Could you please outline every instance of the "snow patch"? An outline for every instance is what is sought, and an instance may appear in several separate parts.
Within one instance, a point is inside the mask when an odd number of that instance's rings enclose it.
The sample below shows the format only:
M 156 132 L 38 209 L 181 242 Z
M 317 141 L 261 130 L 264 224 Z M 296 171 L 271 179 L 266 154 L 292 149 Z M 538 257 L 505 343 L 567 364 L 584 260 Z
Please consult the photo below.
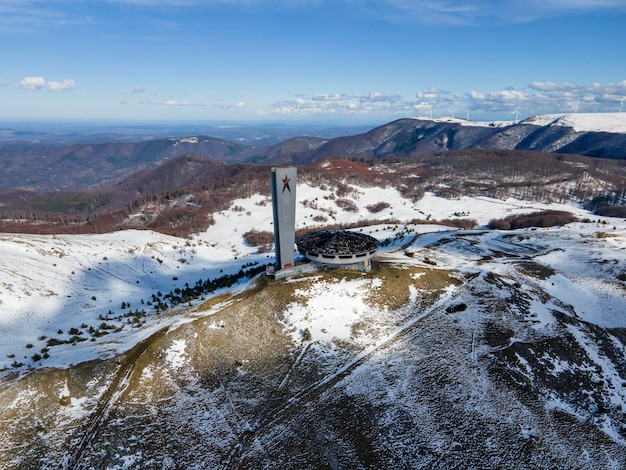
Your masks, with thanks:
M 351 326 L 355 323 L 365 314 L 371 312 L 370 306 L 366 304 L 364 300 L 371 291 L 381 286 L 383 282 L 379 279 L 369 279 L 349 280 L 343 279 L 336 283 L 323 281 L 316 283 L 305 289 L 297 289 L 294 295 L 303 297 L 306 301 L 292 303 L 287 307 L 285 316 L 286 328 L 290 332 L 294 341 L 302 340 L 304 331 L 308 330 L 312 341 L 330 342 L 339 339 L 349 339 L 352 333 Z
M 474 121 L 466 119 L 450 117 L 439 117 L 433 118 L 418 116 L 413 119 L 426 120 L 435 122 L 454 123 L 464 126 L 477 127 L 507 127 L 518 123 L 539 126 L 548 126 L 552 125 L 572 128 L 577 132 L 596 132 L 619 133 L 626 133 L 626 113 L 615 112 L 611 113 L 586 113 L 564 114 L 549 114 L 532 116 L 522 121 Z
M 186 344 L 186 340 L 174 340 L 171 346 L 166 350 L 165 355 L 165 360 L 170 367 L 174 369 L 178 369 L 184 366 L 185 362 L 186 352 L 185 354 Z
M 626 133 L 626 113 L 577 113 L 575 114 L 550 114 L 535 116 L 528 118 L 522 122 L 525 123 L 540 126 L 545 126 L 552 125 L 572 128 L 577 132 L 596 132 L 619 133 Z

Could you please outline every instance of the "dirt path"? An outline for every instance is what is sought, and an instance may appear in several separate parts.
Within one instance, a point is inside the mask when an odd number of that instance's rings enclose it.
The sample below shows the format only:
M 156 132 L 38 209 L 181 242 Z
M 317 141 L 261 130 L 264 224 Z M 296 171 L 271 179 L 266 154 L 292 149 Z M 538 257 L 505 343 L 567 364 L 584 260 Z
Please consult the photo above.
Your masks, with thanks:
M 83 436 L 78 446 L 72 456 L 69 468 L 73 470 L 77 470 L 81 468 L 81 461 L 86 450 L 98 432 L 106 423 L 111 411 L 129 386 L 131 378 L 135 369 L 135 365 L 140 356 L 157 340 L 167 333 L 170 327 L 164 327 L 136 345 L 129 351 L 125 355 L 119 370 L 100 400 L 97 408 L 94 414 L 90 418 Z

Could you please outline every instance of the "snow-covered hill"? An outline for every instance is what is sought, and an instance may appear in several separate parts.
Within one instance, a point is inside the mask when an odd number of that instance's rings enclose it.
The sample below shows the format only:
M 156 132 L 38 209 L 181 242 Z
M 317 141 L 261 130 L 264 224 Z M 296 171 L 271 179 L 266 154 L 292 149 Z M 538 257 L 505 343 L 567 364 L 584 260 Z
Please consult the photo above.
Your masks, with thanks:
M 301 155 L 302 161 L 310 161 L 321 156 L 345 155 L 377 158 L 396 157 L 400 155 L 426 155 L 448 150 L 480 149 L 521 150 L 566 153 L 617 159 L 626 158 L 626 113 L 575 114 L 535 116 L 519 122 L 509 121 L 490 122 L 474 121 L 448 117 L 435 118 L 417 117 L 410 119 L 401 119 L 379 127 L 361 135 L 334 139 L 321 146 L 311 155 Z
M 138 309 L 151 312 L 150 300 L 153 294 L 164 293 L 188 284 L 193 286 L 199 279 L 214 279 L 226 274 L 236 273 L 247 264 L 265 264 L 273 262 L 272 254 L 262 253 L 246 244 L 243 235 L 250 230 L 272 231 L 271 201 L 259 194 L 247 199 L 235 200 L 230 210 L 215 215 L 216 223 L 205 232 L 186 240 L 147 231 L 130 230 L 100 235 L 34 235 L 8 234 L 0 235 L 0 276 L 2 280 L 0 320 L 4 338 L 0 343 L 0 369 L 11 370 L 13 362 L 22 363 L 25 368 L 47 365 L 62 366 L 123 351 L 153 330 L 149 327 L 137 330 L 127 326 L 121 333 L 92 338 L 86 333 L 90 327 L 97 328 L 105 318 L 116 317 Z M 550 205 L 512 200 L 461 198 L 453 201 L 428 194 L 415 203 L 403 198 L 394 188 L 355 188 L 351 196 L 354 206 L 345 211 L 338 207 L 329 191 L 305 185 L 298 186 L 299 209 L 296 228 L 308 228 L 322 225 L 315 217 L 351 224 L 372 220 L 395 219 L 399 220 L 467 218 L 476 220 L 479 225 L 486 225 L 490 219 L 520 213 L 548 209 L 562 209 L 563 205 Z M 74 327 L 91 341 L 56 346 L 47 352 L 50 357 L 42 361 L 32 361 L 32 356 L 41 352 L 51 338 L 66 340 L 73 336 L 69 332 Z M 395 226 L 365 229 L 381 240 L 394 235 L 400 228 Z M 417 232 L 448 229 L 443 227 L 427 225 L 413 227 Z M 367 208 L 382 201 L 389 205 L 373 215 Z M 564 208 L 583 217 L 590 217 L 589 213 L 573 205 Z M 161 323 L 155 319 L 155 327 Z
M 414 204 L 391 189 L 351 187 L 353 206 L 340 208 L 331 197 L 331 190 L 298 185 L 297 228 L 318 226 L 321 219 L 363 224 L 362 230 L 383 242 L 372 273 L 323 273 L 275 283 L 241 278 L 237 283 L 156 314 L 153 300 L 170 291 L 273 261 L 272 256 L 246 244 L 242 235 L 251 229 L 271 231 L 271 205 L 263 195 L 238 200 L 204 233 L 183 240 L 147 231 L 126 231 L 103 235 L 0 235 L 0 358 L 2 362 L 0 464 L 5 468 L 266 468 L 370 467 L 501 467 L 619 468 L 625 465 L 626 352 L 626 220 L 596 217 L 576 206 L 478 198 L 443 199 L 427 194 Z M 555 228 L 494 231 L 484 228 L 490 219 L 549 208 L 567 210 L 586 220 Z M 478 230 L 455 230 L 439 225 L 414 225 L 407 222 L 414 219 L 470 218 L 477 221 Z M 392 218 L 408 223 L 365 225 L 367 220 Z M 384 200 L 380 213 L 367 208 Z M 148 315 L 125 315 L 136 309 L 146 310 Z
M 623 113 L 587 113 L 557 114 L 535 115 L 520 121 L 475 121 L 459 118 L 445 117 L 433 118 L 432 122 L 451 123 L 455 123 L 464 126 L 491 127 L 496 128 L 507 127 L 518 123 L 539 126 L 559 126 L 571 128 L 576 132 L 601 132 L 626 134 L 626 112 Z M 429 119 L 424 117 L 417 117 L 416 119 Z
M 539 126 L 559 126 L 572 128 L 577 132 L 601 132 L 626 134 L 626 112 L 624 113 L 586 113 L 566 114 L 562 115 L 556 114 L 533 116 L 521 122 Z

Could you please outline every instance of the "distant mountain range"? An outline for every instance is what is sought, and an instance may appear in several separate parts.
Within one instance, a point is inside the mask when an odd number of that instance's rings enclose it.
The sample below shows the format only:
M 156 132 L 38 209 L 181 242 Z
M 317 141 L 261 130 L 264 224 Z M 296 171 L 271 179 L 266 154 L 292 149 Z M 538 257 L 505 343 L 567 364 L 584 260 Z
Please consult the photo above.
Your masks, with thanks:
M 448 198 L 467 196 L 581 203 L 599 215 L 626 216 L 626 113 L 610 115 L 541 116 L 519 123 L 475 123 L 452 119 L 401 119 L 360 134 L 334 138 L 296 137 L 268 147 L 250 146 L 205 136 L 167 138 L 133 143 L 76 144 L 68 146 L 47 146 L 15 143 L 0 150 L 0 231 L 49 233 L 108 232 L 129 228 L 144 228 L 180 236 L 202 232 L 213 223 L 214 215 L 229 208 L 236 199 L 249 197 L 253 194 L 269 195 L 268 167 L 276 165 L 300 165 L 302 181 L 331 186 L 342 207 L 350 207 L 351 184 L 395 189 L 408 198 L 418 201 L 426 191 Z
M 400 119 L 358 135 L 335 138 L 330 140 L 297 138 L 279 144 L 255 155 L 254 160 L 272 163 L 307 163 L 317 159 L 340 156 L 382 158 L 416 155 L 429 155 L 447 150 L 480 149 L 522 150 L 565 153 L 613 159 L 626 159 L 626 113 L 608 113 L 555 116 L 537 116 L 517 123 L 503 122 L 483 123 L 450 118 L 432 120 L 420 118 Z
M 175 137 L 135 142 L 78 143 L 67 145 L 36 142 L 25 140 L 0 143 L 0 189 L 19 188 L 41 191 L 74 190 L 107 186 L 118 182 L 141 170 L 157 167 L 184 154 L 193 154 L 228 163 L 243 162 L 274 164 L 305 164 L 324 158 L 395 158 L 419 155 L 434 155 L 443 151 L 469 149 L 524 150 L 573 154 L 612 159 L 626 159 L 626 113 L 605 113 L 537 116 L 518 122 L 475 122 L 449 118 L 434 119 L 418 118 L 400 119 L 359 134 L 330 138 L 311 136 L 294 137 L 274 145 L 264 146 L 249 145 L 208 136 Z

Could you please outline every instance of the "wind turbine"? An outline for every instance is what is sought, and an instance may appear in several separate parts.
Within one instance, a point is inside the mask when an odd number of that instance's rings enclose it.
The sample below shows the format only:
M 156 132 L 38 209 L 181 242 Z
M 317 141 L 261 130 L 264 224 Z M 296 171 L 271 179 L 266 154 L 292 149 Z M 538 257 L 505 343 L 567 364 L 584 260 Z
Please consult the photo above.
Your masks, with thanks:
M 470 117 L 470 112 L 469 109 L 466 113 L 466 121 L 468 121 L 469 123 Z
M 620 101 L 620 105 L 619 110 L 620 114 L 622 112 L 623 104 L 623 103 L 625 99 L 623 96 L 619 101 Z
M 454 120 L 455 114 L 455 107 L 453 103 L 452 105 L 452 109 L 448 111 L 452 112 L 451 113 L 451 116 Z
M 516 123 L 519 119 L 519 114 L 520 112 L 519 107 L 517 107 L 513 114 L 515 114 L 515 121 Z
M 577 114 L 578 108 L 580 104 L 579 96 L 578 95 L 576 102 L 574 104 L 574 114 Z

